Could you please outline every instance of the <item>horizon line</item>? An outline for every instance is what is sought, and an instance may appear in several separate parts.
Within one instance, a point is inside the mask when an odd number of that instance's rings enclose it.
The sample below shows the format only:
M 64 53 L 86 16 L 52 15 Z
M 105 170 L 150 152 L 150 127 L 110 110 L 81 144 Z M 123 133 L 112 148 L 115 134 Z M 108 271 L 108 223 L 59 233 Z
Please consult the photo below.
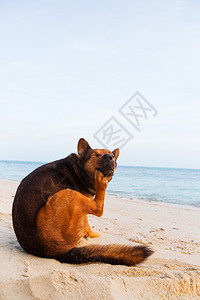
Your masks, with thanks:
M 171 167 L 161 166 L 149 166 L 133 165 L 118 165 L 118 167 L 124 167 L 141 168 L 151 168 L 160 169 L 158 168 L 167 169 L 175 169 L 192 170 L 196 170 L 200 171 L 200 168 L 184 167 L 173 167 L 169 166 Z M 24 163 L 35 163 L 46 164 L 50 162 L 38 161 L 34 161 L 18 160 L 0 160 L 0 162 L 7 162 Z

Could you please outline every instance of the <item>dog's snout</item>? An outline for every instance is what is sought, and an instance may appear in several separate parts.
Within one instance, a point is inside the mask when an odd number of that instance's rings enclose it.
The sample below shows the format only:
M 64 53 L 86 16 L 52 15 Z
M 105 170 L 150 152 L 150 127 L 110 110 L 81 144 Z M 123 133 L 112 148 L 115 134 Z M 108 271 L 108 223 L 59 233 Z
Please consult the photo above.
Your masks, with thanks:
M 103 154 L 102 158 L 106 160 L 110 160 L 110 162 L 113 158 L 113 156 L 111 154 L 107 153 L 105 154 Z

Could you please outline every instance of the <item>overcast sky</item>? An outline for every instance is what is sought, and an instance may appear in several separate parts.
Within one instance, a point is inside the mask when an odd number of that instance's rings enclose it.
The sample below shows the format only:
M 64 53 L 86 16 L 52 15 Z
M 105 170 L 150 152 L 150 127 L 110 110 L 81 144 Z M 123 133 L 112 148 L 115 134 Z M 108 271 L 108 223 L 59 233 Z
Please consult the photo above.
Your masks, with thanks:
M 64 157 L 72 152 L 76 152 L 77 142 L 80 137 L 86 138 L 93 148 L 102 148 L 101 144 L 94 138 L 94 134 L 113 116 L 133 137 L 121 150 L 119 165 L 200 168 L 200 7 L 200 1 L 165 1 L 119 1 L 115 0 L 95 1 L 43 1 L 11 1 L 0 1 L 0 152 L 0 160 L 11 160 L 50 161 Z M 158 112 L 157 116 L 148 115 L 148 119 L 142 121 L 140 133 L 118 111 L 136 91 L 140 92 L 145 98 Z

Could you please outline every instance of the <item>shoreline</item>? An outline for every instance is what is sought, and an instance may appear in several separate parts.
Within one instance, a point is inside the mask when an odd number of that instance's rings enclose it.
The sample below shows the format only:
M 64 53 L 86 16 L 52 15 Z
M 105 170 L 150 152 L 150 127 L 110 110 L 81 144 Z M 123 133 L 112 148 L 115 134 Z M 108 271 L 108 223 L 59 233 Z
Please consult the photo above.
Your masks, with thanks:
M 193 205 L 188 205 L 172 203 L 165 202 L 159 201 L 148 200 L 132 198 L 133 197 L 127 197 L 116 195 L 112 195 L 114 194 L 107 193 L 107 196 L 112 197 L 114 197 L 127 200 L 128 201 L 134 201 L 138 203 L 146 203 L 151 204 L 149 203 L 156 204 L 163 206 L 169 206 L 178 208 L 183 209 L 181 208 L 199 210 L 200 212 L 200 207 Z
M 33 256 L 23 251 L 16 239 L 12 226 L 11 210 L 14 196 L 18 183 L 0 179 L 0 258 L 1 262 L 0 283 L 0 299 L 7 299 L 67 299 L 157 299 L 200 299 L 200 210 L 195 208 L 177 207 L 173 205 L 155 203 L 106 195 L 104 213 L 101 218 L 89 215 L 89 223 L 94 231 L 100 231 L 100 238 L 82 238 L 79 243 L 79 247 L 90 244 L 110 244 L 147 245 L 155 251 L 146 261 L 134 267 L 121 266 L 98 263 L 75 265 L 60 263 L 53 259 L 46 259 Z
M 156 204 L 165 206 L 169 206 L 178 208 L 183 209 L 181 208 L 191 209 L 195 209 L 200 210 L 200 207 L 192 205 L 187 205 L 171 203 L 159 201 L 148 200 L 142 199 L 138 199 L 130 197 L 127 197 L 119 195 L 115 195 L 111 194 L 108 192 L 107 191 L 107 196 L 112 197 L 114 197 L 124 199 L 128 201 L 134 201 L 138 203 L 144 203 L 142 202 L 146 203 L 151 204 L 149 203 Z
M 165 202 L 159 201 L 148 200 L 142 199 L 138 199 L 130 197 L 115 194 L 109 193 L 111 192 L 106 192 L 106 195 L 110 197 L 113 197 L 127 200 L 134 201 L 138 203 L 144 202 L 145 203 L 149 203 L 161 205 L 166 206 L 164 205 L 169 206 L 176 207 L 182 209 L 180 208 L 191 209 L 195 209 L 200 210 L 200 205 L 199 207 L 194 205 L 190 205 L 178 204 Z M 9 180 L 7 179 L 1 179 L 0 177 L 0 182 L 2 181 L 14 183 L 19 185 L 20 183 L 20 181 Z
M 19 182 L 21 181 L 16 181 L 12 180 L 8 179 L 10 180 L 6 179 L 4 179 L 0 178 L 0 181 L 10 182 L 13 183 L 13 182 L 17 184 L 21 183 Z

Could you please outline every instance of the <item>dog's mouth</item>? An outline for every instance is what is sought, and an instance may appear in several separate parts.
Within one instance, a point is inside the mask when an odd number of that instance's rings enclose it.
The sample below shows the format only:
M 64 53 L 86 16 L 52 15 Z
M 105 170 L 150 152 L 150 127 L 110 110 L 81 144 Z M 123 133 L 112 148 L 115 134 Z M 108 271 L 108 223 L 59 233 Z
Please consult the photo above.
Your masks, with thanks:
M 114 168 L 108 167 L 103 167 L 95 169 L 98 170 L 102 172 L 104 176 L 108 178 L 108 177 L 112 177 L 114 174 Z

